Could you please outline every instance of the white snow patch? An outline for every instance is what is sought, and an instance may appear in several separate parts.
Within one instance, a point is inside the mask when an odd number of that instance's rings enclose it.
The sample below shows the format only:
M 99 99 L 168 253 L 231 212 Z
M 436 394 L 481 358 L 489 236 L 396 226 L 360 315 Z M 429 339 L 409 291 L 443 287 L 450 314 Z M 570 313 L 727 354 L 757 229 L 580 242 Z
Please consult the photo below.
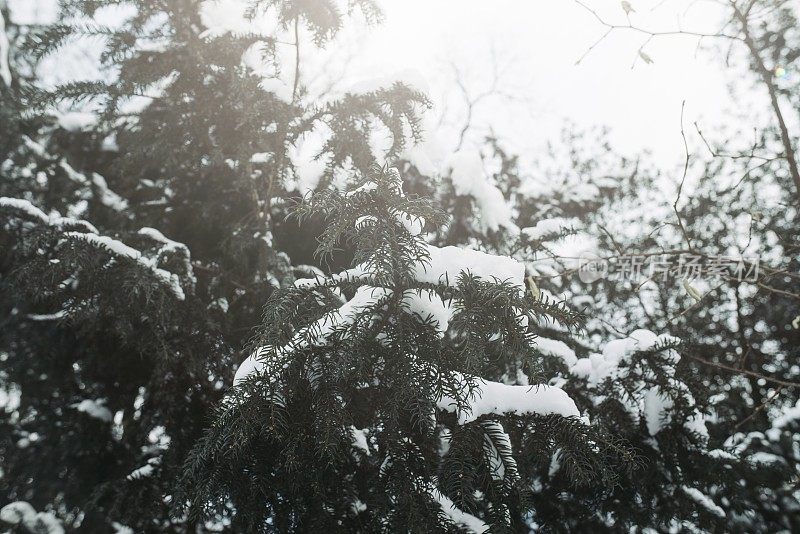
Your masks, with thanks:
M 280 354 L 288 354 L 300 348 L 311 346 L 324 346 L 329 342 L 333 333 L 353 323 L 361 313 L 373 306 L 382 299 L 391 295 L 391 290 L 384 288 L 368 286 L 362 286 L 356 290 L 354 297 L 339 308 L 328 313 L 310 325 L 299 330 L 285 346 L 276 350 Z M 264 356 L 274 348 L 266 346 L 258 349 L 241 364 L 235 375 L 234 386 L 238 384 L 253 373 L 262 371 L 265 367 Z
M 9 504 L 0 509 L 0 521 L 13 526 L 21 526 L 30 532 L 34 533 L 51 534 L 63 534 L 64 530 L 55 515 L 49 512 L 36 512 L 34 508 L 28 503 L 24 501 L 17 501 Z
M 766 464 L 766 465 L 783 462 L 782 458 L 774 454 L 762 451 L 751 454 L 747 459 L 750 463 L 757 464 Z
M 629 337 L 610 341 L 605 345 L 602 354 L 593 354 L 586 358 L 578 359 L 569 372 L 575 376 L 587 379 L 591 385 L 595 385 L 616 373 L 621 364 L 627 363 L 632 355 L 637 351 L 649 350 L 660 344 L 677 340 L 677 338 L 663 334 L 659 336 L 647 330 L 639 329 L 631 333 Z M 673 356 L 676 360 L 680 357 L 675 353 Z
M 466 424 L 475 420 L 484 415 L 493 414 L 499 415 L 510 414 L 524 415 L 529 414 L 547 415 L 556 414 L 566 417 L 580 415 L 574 401 L 560 388 L 546 385 L 524 386 L 515 386 L 479 379 L 476 387 L 464 410 L 458 410 L 456 400 L 445 394 L 437 401 L 437 408 L 453 413 L 457 412 L 459 424 Z M 458 380 L 466 384 L 463 377 L 456 376 Z
M 7 86 L 11 86 L 12 78 L 9 63 L 10 44 L 5 27 L 5 20 L 2 12 L 0 12 L 0 79 L 2 79 Z
M 286 104 L 292 104 L 293 100 L 293 89 L 284 81 L 277 77 L 263 78 L 259 83 L 260 88 L 266 92 L 273 94 L 278 100 Z
M 480 227 L 483 232 L 489 230 L 496 231 L 500 226 L 517 233 L 520 229 L 514 224 L 510 206 L 506 202 L 502 193 L 485 175 L 483 162 L 478 152 L 470 151 L 460 151 L 450 157 L 449 164 L 451 171 L 451 180 L 457 195 L 472 196 L 480 212 Z
M 433 487 L 430 492 L 432 497 L 439 505 L 445 515 L 454 523 L 459 526 L 466 528 L 469 532 L 474 533 L 481 534 L 489 530 L 489 526 L 484 522 L 475 516 L 464 511 L 456 507 L 452 500 L 443 494 L 437 489 Z
M 352 443 L 354 448 L 362 452 L 364 455 L 369 456 L 370 452 L 367 435 L 368 430 L 364 429 L 359 429 L 351 425 L 349 428 L 352 438 Z
M 548 355 L 561 359 L 568 368 L 574 366 L 578 361 L 577 357 L 573 349 L 566 345 L 563 341 L 540 337 L 536 338 L 536 348 L 541 352 Z
M 367 182 L 362 185 L 352 190 L 345 193 L 344 196 L 347 197 L 351 197 L 357 194 L 375 191 L 378 187 L 377 183 L 373 182 Z
M 523 264 L 509 257 L 494 255 L 479 251 L 450 246 L 441 248 L 430 245 L 425 245 L 430 258 L 415 267 L 414 276 L 417 281 L 435 284 L 440 283 L 445 283 L 452 286 L 456 284 L 459 275 L 463 272 L 468 271 L 473 275 L 486 281 L 496 280 L 509 282 L 524 292 L 524 282 L 525 268 Z
M 155 471 L 156 466 L 160 465 L 161 461 L 161 457 L 155 457 L 149 459 L 146 464 L 138 468 L 133 470 L 126 478 L 127 480 L 132 481 L 151 476 Z
M 696 488 L 689 487 L 684 485 L 681 488 L 683 492 L 693 499 L 696 503 L 700 505 L 717 517 L 724 518 L 726 514 L 722 508 L 720 507 L 709 497 Z
M 577 226 L 577 220 L 573 218 L 567 219 L 568 218 L 555 217 L 557 218 L 543 219 L 537 222 L 535 226 L 523 228 L 520 232 L 531 240 L 541 240 L 544 236 L 558 233 L 564 228 L 569 228 Z
M 153 262 L 144 256 L 137 250 L 117 240 L 105 236 L 76 232 L 66 232 L 65 235 L 71 238 L 84 241 L 101 248 L 105 249 L 115 255 L 127 258 L 137 263 L 143 267 L 151 271 L 157 279 L 169 288 L 178 300 L 184 300 L 185 295 L 179 281 L 178 276 L 163 269 L 156 267 Z
M 98 118 L 95 113 L 82 111 L 69 111 L 67 112 L 61 112 L 56 115 L 60 127 L 70 132 L 76 132 L 89 130 L 98 123 Z
M 41 210 L 30 202 L 23 199 L 4 197 L 0 197 L 0 207 L 8 207 L 16 209 L 23 212 L 30 217 L 37 219 L 41 222 L 57 228 L 62 228 L 65 226 L 81 226 L 88 232 L 93 233 L 97 233 L 97 229 L 92 225 L 85 221 L 68 217 L 62 217 L 59 213 L 54 211 L 51 215 L 47 215 Z
M 105 405 L 107 400 L 103 398 L 97 399 L 85 399 L 70 406 L 76 409 L 76 410 L 96 419 L 109 423 L 113 421 L 113 414 Z
M 450 305 L 446 303 L 435 291 L 424 289 L 417 290 L 408 290 L 404 293 L 402 303 L 404 310 L 413 315 L 417 315 L 424 320 L 432 320 L 440 336 L 444 335 L 453 316 L 454 311 Z
M 421 217 L 411 215 L 404 212 L 399 212 L 395 215 L 397 219 L 413 237 L 421 233 L 425 225 L 425 219 Z
M 671 418 L 669 411 L 673 406 L 673 402 L 669 398 L 662 394 L 658 387 L 654 386 L 647 391 L 644 397 L 644 409 L 646 424 L 650 435 L 655 436 L 664 426 L 670 422 Z
M 114 534 L 134 534 L 133 529 L 129 527 L 118 522 L 112 522 L 111 525 L 114 530 Z
M 128 206 L 128 202 L 109 188 L 105 179 L 100 175 L 96 173 L 92 173 L 92 182 L 99 194 L 99 201 L 104 205 L 116 211 L 122 211 L 126 210 Z

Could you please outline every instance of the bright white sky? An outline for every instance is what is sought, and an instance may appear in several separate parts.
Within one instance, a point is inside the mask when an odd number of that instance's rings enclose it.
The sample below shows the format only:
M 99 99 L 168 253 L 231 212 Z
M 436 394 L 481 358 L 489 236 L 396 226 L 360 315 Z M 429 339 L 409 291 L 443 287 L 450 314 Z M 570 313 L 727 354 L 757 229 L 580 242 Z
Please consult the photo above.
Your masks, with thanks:
M 576 61 L 606 30 L 591 14 L 572 0 L 381 0 L 387 17 L 383 26 L 374 30 L 363 49 L 378 69 L 417 69 L 427 80 L 440 107 L 445 93 L 451 106 L 459 106 L 458 92 L 445 92 L 452 84 L 451 61 L 468 74 L 468 86 L 477 94 L 492 84 L 492 49 L 499 64 L 507 67 L 502 87 L 525 102 L 510 102 L 497 99 L 480 108 L 480 122 L 484 129 L 489 125 L 521 151 L 536 147 L 548 139 L 557 140 L 560 130 L 569 120 L 581 127 L 610 126 L 615 147 L 630 155 L 651 149 L 658 163 L 669 167 L 683 157 L 684 151 L 680 133 L 680 104 L 686 100 L 685 125 L 698 121 L 710 130 L 723 121 L 732 104 L 726 85 L 734 73 L 723 71 L 724 65 L 708 50 L 697 50 L 698 39 L 681 36 L 655 38 L 644 49 L 654 62 L 646 65 L 636 53 L 647 37 L 626 29 L 612 33 L 577 66 Z M 657 30 L 683 29 L 714 33 L 720 29 L 721 14 L 718 5 L 709 1 L 665 0 L 632 0 L 632 23 Z M 618 0 L 585 0 L 609 22 L 624 24 L 627 18 Z
M 463 100 L 454 83 L 453 64 L 459 69 L 471 94 L 478 94 L 492 85 L 494 63 L 501 69 L 500 89 L 514 97 L 487 99 L 477 108 L 472 140 L 492 129 L 511 148 L 524 155 L 540 152 L 546 140 L 557 142 L 562 129 L 572 123 L 583 129 L 608 126 L 614 148 L 630 157 L 649 149 L 660 167 L 671 168 L 682 160 L 684 152 L 680 131 L 681 103 L 686 102 L 684 123 L 691 141 L 697 142 L 692 125 L 697 120 L 708 132 L 723 124 L 746 128 L 741 117 L 732 115 L 753 106 L 732 102 L 727 85 L 741 77 L 741 66 L 728 70 L 710 46 L 728 46 L 725 40 L 708 40 L 698 51 L 698 39 L 684 36 L 657 37 L 643 49 L 654 62 L 647 65 L 636 53 L 648 37 L 630 30 L 615 30 L 576 66 L 576 62 L 606 30 L 589 12 L 573 0 L 378 0 L 385 10 L 385 24 L 365 30 L 355 23 L 357 37 L 336 40 L 352 44 L 316 57 L 318 63 L 328 62 L 327 54 L 355 54 L 345 79 L 390 76 L 399 71 L 415 70 L 424 80 L 435 105 L 434 118 L 442 113 L 455 128 L 438 132 L 451 140 L 462 122 Z M 689 30 L 712 33 L 720 30 L 721 6 L 710 0 L 629 0 L 636 12 L 629 15 L 633 24 L 655 30 Z M 583 0 L 609 22 L 624 24 L 627 18 L 619 0 Z M 54 0 L 11 0 L 18 17 L 31 16 L 35 5 L 46 5 Z M 761 101 L 758 93 L 746 97 Z

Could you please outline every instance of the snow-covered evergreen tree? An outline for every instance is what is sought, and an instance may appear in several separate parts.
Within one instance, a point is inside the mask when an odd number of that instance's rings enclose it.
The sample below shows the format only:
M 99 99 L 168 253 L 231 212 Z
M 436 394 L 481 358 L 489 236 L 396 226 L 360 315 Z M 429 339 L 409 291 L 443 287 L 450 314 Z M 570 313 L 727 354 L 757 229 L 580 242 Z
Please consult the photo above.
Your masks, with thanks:
M 341 240 L 355 245 L 355 267 L 334 275 L 297 280 L 294 286 L 276 293 L 266 307 L 263 330 L 236 376 L 236 387 L 222 402 L 214 425 L 188 464 L 187 484 L 193 498 L 193 510 L 216 515 L 229 513 L 238 529 L 274 531 L 450 531 L 525 530 L 537 516 L 531 504 L 534 468 L 557 461 L 570 484 L 597 482 L 611 486 L 620 472 L 633 466 L 633 456 L 617 439 L 582 420 L 574 402 L 560 387 L 547 385 L 535 339 L 536 325 L 550 319 L 572 328 L 580 317 L 564 307 L 534 298 L 524 285 L 524 266 L 513 259 L 456 247 L 437 247 L 426 243 L 424 229 L 440 225 L 443 216 L 427 202 L 404 194 L 398 171 L 380 168 L 345 194 L 332 190 L 318 193 L 299 209 L 301 214 L 326 213 L 330 225 L 321 238 L 320 252 L 331 252 Z
M 204 429 L 211 406 L 232 378 L 230 357 L 243 347 L 270 293 L 310 268 L 294 266 L 273 237 L 276 221 L 282 221 L 286 203 L 300 191 L 337 181 L 339 172 L 362 173 L 379 158 L 400 150 L 414 130 L 415 114 L 425 97 L 402 83 L 308 100 L 300 50 L 321 50 L 343 24 L 349 12 L 336 2 L 233 2 L 227 7 L 239 10 L 238 24 L 252 24 L 245 11 L 250 6 L 257 18 L 258 33 L 220 25 L 215 2 L 174 1 L 64 1 L 58 24 L 8 27 L 11 86 L 0 80 L 2 147 L 0 158 L 0 222 L 2 305 L 0 451 L 3 461 L 0 503 L 25 501 L 38 510 L 53 510 L 67 528 L 102 532 L 116 525 L 138 531 L 196 529 L 196 525 L 172 513 L 175 484 L 187 453 Z M 93 77 L 44 87 L 29 67 L 87 43 L 100 50 Z M 370 148 L 369 137 L 379 128 L 394 135 L 394 143 L 382 150 Z M 316 152 L 298 155 L 303 140 L 316 132 L 325 134 Z M 369 1 L 351 5 L 372 21 L 378 12 Z M 284 241 L 313 250 L 313 239 L 293 240 L 287 235 Z M 276 71 L 271 67 L 288 56 L 294 69 Z

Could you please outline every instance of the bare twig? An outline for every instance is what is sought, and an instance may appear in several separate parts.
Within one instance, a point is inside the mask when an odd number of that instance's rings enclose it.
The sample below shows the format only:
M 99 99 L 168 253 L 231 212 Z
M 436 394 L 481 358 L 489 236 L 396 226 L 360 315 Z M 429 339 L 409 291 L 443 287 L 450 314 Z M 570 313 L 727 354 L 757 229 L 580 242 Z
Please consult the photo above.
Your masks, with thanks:
M 772 73 L 766 66 L 751 33 L 747 16 L 749 9 L 744 12 L 740 10 L 735 1 L 731 0 L 730 5 L 741 27 L 744 38 L 743 40 L 747 47 L 764 84 L 768 91 L 772 108 L 779 127 L 782 142 L 790 173 L 796 188 L 798 200 L 800 200 L 800 172 L 790 136 L 780 105 Z
M 681 126 L 681 131 L 685 152 L 685 159 L 683 173 L 673 205 L 673 209 L 678 221 L 680 229 L 690 251 L 694 250 L 678 210 L 678 204 L 680 199 L 687 175 L 689 166 L 690 156 L 689 150 L 684 128 L 683 122 L 685 106 L 685 100 L 683 100 L 681 108 L 681 116 L 680 120 Z
M 800 383 L 783 380 L 745 369 L 738 368 L 719 363 L 713 362 L 697 356 L 689 354 L 689 357 L 706 365 L 707 365 L 739 374 L 743 374 L 757 378 L 786 387 L 800 387 Z
M 753 418 L 767 407 L 781 392 L 785 386 L 781 385 L 774 391 L 772 395 L 763 401 L 752 413 L 735 425 L 734 430 L 735 431 L 737 430 L 747 422 Z

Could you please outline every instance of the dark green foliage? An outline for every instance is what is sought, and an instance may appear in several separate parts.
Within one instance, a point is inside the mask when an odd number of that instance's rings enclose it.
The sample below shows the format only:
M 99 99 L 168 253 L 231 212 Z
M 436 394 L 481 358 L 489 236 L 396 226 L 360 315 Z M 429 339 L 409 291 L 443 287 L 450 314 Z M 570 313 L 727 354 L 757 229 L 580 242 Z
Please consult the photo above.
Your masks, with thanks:
M 194 513 L 206 512 L 211 517 L 235 508 L 234 522 L 242 528 L 269 531 L 448 531 L 454 527 L 433 495 L 442 492 L 459 508 L 481 518 L 498 531 L 522 529 L 531 505 L 530 486 L 517 470 L 517 461 L 526 468 L 522 474 L 533 476 L 534 465 L 546 468 L 555 449 L 561 450 L 566 478 L 573 484 L 611 484 L 636 461 L 619 441 L 572 417 L 531 415 L 505 416 L 501 411 L 461 425 L 439 402 L 445 394 L 467 413 L 481 386 L 477 377 L 496 378 L 498 367 L 512 376 L 524 366 L 532 377 L 539 374 L 540 359 L 535 352 L 535 332 L 524 325 L 547 313 L 569 325 L 576 320 L 567 310 L 535 301 L 509 282 L 490 282 L 471 275 L 467 264 L 458 279 L 434 284 L 419 282 L 415 271 L 431 259 L 423 240 L 400 224 L 404 214 L 432 225 L 443 218 L 427 202 L 404 195 L 397 171 L 382 169 L 345 195 L 333 190 L 314 195 L 298 209 L 301 215 L 324 212 L 330 222 L 319 243 L 323 254 L 343 239 L 353 242 L 358 271 L 277 291 L 267 304 L 262 334 L 251 347 L 258 367 L 246 375 L 221 404 L 214 425 L 188 461 L 186 482 Z M 439 333 L 433 319 L 409 313 L 406 295 L 416 290 L 433 290 L 456 308 L 446 334 Z M 330 315 L 343 305 L 342 293 L 355 301 L 373 292 L 355 312 Z M 367 443 L 354 445 L 354 432 L 367 434 Z
M 185 460 L 225 387 L 267 300 L 277 287 L 291 284 L 295 274 L 290 258 L 272 246 L 273 219 L 282 220 L 293 197 L 296 172 L 288 151 L 307 132 L 324 123 L 332 134 L 318 156 L 329 161 L 320 185 L 344 169 L 355 174 L 366 172 L 376 158 L 363 142 L 379 124 L 394 136 L 390 156 L 401 151 L 409 133 L 417 136 L 417 112 L 427 104 L 423 95 L 401 84 L 362 95 L 349 95 L 317 104 L 306 102 L 301 80 L 290 100 L 260 88 L 260 79 L 241 64 L 244 50 L 258 44 L 269 61 L 276 52 L 274 35 L 203 36 L 197 2 L 188 0 L 111 2 L 63 1 L 64 17 L 58 25 L 10 29 L 14 78 L 10 89 L 0 82 L 0 196 L 28 202 L 0 204 L 0 317 L 0 355 L 3 359 L 0 387 L 21 397 L 0 414 L 0 451 L 4 474 L 0 482 L 0 504 L 26 499 L 38 510 L 53 510 L 68 530 L 107 531 L 115 521 L 136 531 L 194 531 L 194 520 L 173 513 L 175 482 Z M 28 72 L 39 59 L 58 54 L 63 46 L 78 41 L 100 47 L 100 80 L 77 80 L 45 91 Z M 253 7 L 280 12 L 285 25 L 311 31 L 320 45 L 333 36 L 349 14 L 337 11 L 333 2 L 261 2 Z M 97 110 L 97 123 L 67 131 L 54 119 L 53 108 L 78 105 Z M 98 8 L 118 4 L 134 5 L 136 13 L 117 28 L 100 27 L 89 18 Z M 105 410 L 99 419 L 77 409 L 81 402 L 97 400 Z M 351 5 L 375 21 L 379 12 L 370 1 Z M 310 257 L 314 239 L 309 235 L 304 242 Z M 270 157 L 251 162 L 254 153 L 266 153 Z

